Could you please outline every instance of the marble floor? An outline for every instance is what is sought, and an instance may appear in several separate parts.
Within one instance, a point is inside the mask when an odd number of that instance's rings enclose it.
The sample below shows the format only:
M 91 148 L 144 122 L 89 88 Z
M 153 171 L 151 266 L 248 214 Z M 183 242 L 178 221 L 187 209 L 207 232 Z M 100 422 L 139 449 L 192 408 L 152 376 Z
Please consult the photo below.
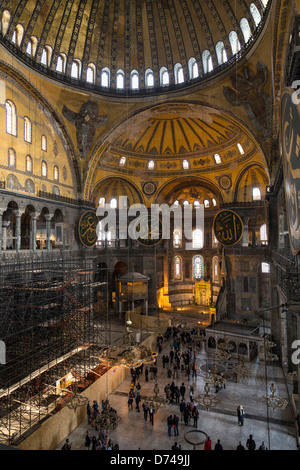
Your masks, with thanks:
M 212 449 L 219 438 L 224 450 L 235 450 L 240 441 L 245 447 L 248 436 L 252 434 L 258 448 L 263 441 L 270 450 L 297 450 L 296 432 L 293 420 L 290 402 L 285 409 L 278 409 L 274 411 L 260 400 L 263 394 L 270 393 L 269 387 L 273 381 L 277 386 L 277 395 L 288 400 L 288 395 L 291 391 L 291 384 L 286 384 L 281 367 L 274 362 L 266 367 L 257 360 L 247 364 L 254 371 L 250 377 L 238 377 L 237 383 L 234 378 L 229 378 L 226 383 L 226 388 L 221 389 L 216 395 L 212 388 L 209 393 L 214 394 L 219 401 L 208 411 L 198 404 L 199 416 L 197 428 L 193 428 L 193 422 L 188 426 L 184 425 L 183 421 L 179 421 L 179 436 L 169 436 L 167 428 L 167 418 L 170 414 L 180 416 L 179 405 L 172 403 L 158 409 L 154 416 L 153 426 L 149 420 L 145 421 L 141 405 L 146 397 L 153 394 L 155 379 L 146 382 L 144 374 L 138 379 L 141 386 L 141 401 L 140 406 L 141 412 L 137 412 L 134 405 L 132 410 L 128 410 L 127 397 L 130 386 L 130 376 L 120 384 L 108 397 L 110 405 L 117 410 L 120 420 L 116 428 L 108 432 L 108 436 L 114 443 L 118 443 L 120 451 L 125 450 L 171 450 L 172 445 L 176 442 L 180 443 L 182 450 L 203 449 L 203 445 L 194 446 L 190 442 L 200 442 L 204 436 L 200 433 L 189 433 L 194 430 L 202 431 L 211 437 Z M 190 377 L 189 382 L 184 371 L 180 371 L 174 381 L 179 387 L 183 382 L 188 390 L 189 383 L 194 385 L 194 400 L 200 394 L 204 394 L 204 388 L 207 365 L 216 363 L 223 367 L 221 363 L 215 360 L 214 355 L 207 354 L 204 341 L 201 348 L 194 348 L 197 367 L 197 377 Z M 68 437 L 72 443 L 72 450 L 86 450 L 84 443 L 87 429 L 91 436 L 100 434 L 91 426 L 85 420 Z M 169 354 L 173 341 L 172 339 L 163 343 L 163 349 L 157 358 L 158 373 L 157 380 L 160 395 L 165 397 L 164 386 L 174 380 L 167 377 L 167 369 L 162 366 L 162 354 Z M 243 405 L 245 412 L 244 426 L 239 426 L 237 420 L 237 405 Z M 188 346 L 181 343 L 180 352 L 186 352 Z M 226 368 L 234 366 L 230 361 Z M 188 401 L 188 392 L 185 393 L 186 401 Z M 61 449 L 63 441 L 56 449 Z

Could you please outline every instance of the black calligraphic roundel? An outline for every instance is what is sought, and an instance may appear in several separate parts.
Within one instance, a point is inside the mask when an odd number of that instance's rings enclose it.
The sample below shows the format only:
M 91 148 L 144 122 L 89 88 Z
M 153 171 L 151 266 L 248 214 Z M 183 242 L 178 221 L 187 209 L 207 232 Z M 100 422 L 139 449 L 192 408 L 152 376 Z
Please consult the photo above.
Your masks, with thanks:
M 160 218 L 155 216 L 151 216 L 150 213 L 147 215 L 142 215 L 136 220 L 135 224 L 135 228 L 136 232 L 139 236 L 137 238 L 138 243 L 144 246 L 152 246 L 157 244 L 161 240 L 162 236 L 162 224 Z
M 213 227 L 215 236 L 220 243 L 227 246 L 231 246 L 237 244 L 240 240 L 243 234 L 243 223 L 239 215 L 234 212 L 230 210 L 224 209 L 217 213 L 214 219 L 213 223 Z
M 83 213 L 79 221 L 78 226 L 78 233 L 81 244 L 89 248 L 94 246 L 97 240 L 97 236 L 96 229 L 98 222 L 98 218 L 95 211 L 89 210 Z

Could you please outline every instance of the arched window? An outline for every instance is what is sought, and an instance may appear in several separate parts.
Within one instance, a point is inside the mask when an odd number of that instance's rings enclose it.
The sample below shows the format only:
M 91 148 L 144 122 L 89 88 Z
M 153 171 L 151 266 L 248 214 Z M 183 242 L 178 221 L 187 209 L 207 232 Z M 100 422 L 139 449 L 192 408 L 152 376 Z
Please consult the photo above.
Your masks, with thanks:
M 208 199 L 205 199 L 204 202 L 204 206 L 205 208 L 209 208 L 210 207 L 210 203 Z
M 109 87 L 110 81 L 110 72 L 108 68 L 103 68 L 101 74 L 101 86 L 104 87 Z
M 232 51 L 232 54 L 235 55 L 241 50 L 241 45 L 237 34 L 236 31 L 231 31 L 229 34 L 229 39 Z
M 80 77 L 80 62 L 79 60 L 75 60 L 72 62 L 71 69 L 71 77 L 77 79 L 81 78 Z
M 56 182 L 57 181 L 59 180 L 59 169 L 57 165 L 55 165 L 53 169 L 53 178 Z
M 200 206 L 200 202 L 197 200 L 195 200 L 193 205 L 195 206 L 193 207 L 199 207 Z
M 21 25 L 19 24 L 17 25 L 12 37 L 12 42 L 18 46 L 19 48 L 20 46 L 23 38 L 24 32 L 24 27 Z
M 212 228 L 212 247 L 217 247 L 219 242 L 218 243 L 218 239 L 216 238 L 214 230 Z
M 4 10 L 2 15 L 1 26 L 2 36 L 5 36 L 6 32 L 7 32 L 11 17 L 10 13 L 8 10 Z
M 204 267 L 203 258 L 201 255 L 197 255 L 193 257 L 193 279 L 199 280 L 204 277 L 204 270 L 203 265 Z
M 46 152 L 47 150 L 47 137 L 44 135 L 42 135 L 41 140 L 41 149 Z
M 146 88 L 150 88 L 154 87 L 154 74 L 152 70 L 153 69 L 147 69 L 145 73 L 145 82 Z
M 181 230 L 177 228 L 173 232 L 173 246 L 174 248 L 178 248 L 181 247 L 182 241 L 182 234 Z
M 31 156 L 29 155 L 27 155 L 25 160 L 25 164 L 26 170 L 27 172 L 32 173 L 33 171 L 33 161 Z
M 267 227 L 266 224 L 263 224 L 260 228 L 260 241 L 262 245 L 267 245 L 268 243 Z
M 261 0 L 263 5 L 264 10 L 267 6 L 268 4 L 268 2 L 269 0 Z
M 204 50 L 202 54 L 202 56 L 203 70 L 204 74 L 211 72 L 213 69 L 213 63 L 212 59 L 211 54 L 208 50 Z
M 256 27 L 260 24 L 262 17 L 261 19 L 261 15 L 259 11 L 254 3 L 251 3 L 250 6 L 250 12 L 252 16 L 255 23 Z
M 123 155 L 120 159 L 119 164 L 120 166 L 124 166 L 126 163 L 126 157 L 124 156 Z
M 86 75 L 86 81 L 89 83 L 95 83 L 95 65 L 93 64 L 89 64 L 87 68 Z
M 26 50 L 26 54 L 30 56 L 31 56 L 32 52 L 32 45 L 30 39 L 27 44 Z
M 14 44 L 16 44 L 16 31 L 14 31 L 12 37 L 11 42 Z
M 180 63 L 176 63 L 174 67 L 174 72 L 175 84 L 179 84 L 184 82 L 184 74 L 182 65 Z
M 28 117 L 24 117 L 24 140 L 29 143 L 33 142 L 32 141 L 32 125 L 30 120 Z
M 52 53 L 52 49 L 51 46 L 47 45 L 43 50 L 41 55 L 41 59 L 40 61 L 42 65 L 49 66 L 50 64 L 51 57 Z
M 182 271 L 182 265 L 181 258 L 179 256 L 175 256 L 174 259 L 174 279 L 176 280 L 180 280 L 182 277 L 181 273 Z
M 169 73 L 166 67 L 161 67 L 160 72 L 160 82 L 161 86 L 165 86 L 169 85 Z
M 139 75 L 137 71 L 135 70 L 133 70 L 130 75 L 130 85 L 131 89 L 135 90 L 139 89 Z
M 48 171 L 47 170 L 47 163 L 44 161 L 42 161 L 41 166 L 41 173 L 42 177 L 45 177 L 46 179 Z
M 14 103 L 10 100 L 7 100 L 5 104 L 6 110 L 6 132 L 12 135 L 17 136 L 17 118 L 16 107 Z
M 217 164 L 221 164 L 222 162 L 221 158 L 219 154 L 215 154 L 214 157 L 215 163 Z
M 212 266 L 213 270 L 212 272 L 213 278 L 213 282 L 218 282 L 219 280 L 219 261 L 218 257 L 214 257 L 213 260 Z
M 38 42 L 36 37 L 34 36 L 32 36 L 28 42 L 27 45 L 26 50 L 26 54 L 27 54 L 32 57 L 34 57 L 36 50 Z
M 203 247 L 204 239 L 203 235 L 203 231 L 199 229 L 195 229 L 194 231 L 193 229 L 192 240 L 192 245 L 194 249 L 200 249 Z
M 225 64 L 223 63 L 227 62 L 227 55 L 224 43 L 221 41 L 219 41 L 216 45 L 216 53 L 219 66 L 220 65 Z
M 270 264 L 265 262 L 262 262 L 261 267 L 261 272 L 264 273 L 270 273 Z
M 241 155 L 244 155 L 244 150 L 241 144 L 239 142 L 237 145 L 239 151 Z
M 152 160 L 151 159 L 148 163 L 148 170 L 154 170 L 155 166 L 155 162 Z
M 186 199 L 183 203 L 184 207 L 186 205 L 189 205 L 189 201 L 187 200 Z
M 116 85 L 117 89 L 124 89 L 125 87 L 125 75 L 123 71 L 124 70 L 118 70 L 117 74 L 116 75 Z
M 66 58 L 64 54 L 62 54 L 62 53 L 58 55 L 57 60 L 56 67 L 56 71 L 60 73 L 64 73 L 65 69 Z
M 14 149 L 13 148 L 9 148 L 8 151 L 8 166 L 12 168 L 16 168 L 16 153 Z
M 258 187 L 254 187 L 252 191 L 252 195 L 253 201 L 256 201 L 261 200 L 261 192 L 259 188 Z
M 188 160 L 183 160 L 182 164 L 182 168 L 185 170 L 188 170 L 189 168 L 189 164 Z
M 191 58 L 190 58 L 188 62 L 189 78 L 192 79 L 197 78 L 199 75 L 199 70 L 197 62 L 195 58 L 193 57 Z
M 100 197 L 99 200 L 98 205 L 102 207 L 105 205 L 105 201 L 106 201 L 105 197 Z
M 110 202 L 110 207 L 113 208 L 117 208 L 117 200 L 116 198 L 112 198 Z
M 249 23 L 247 19 L 246 18 L 242 18 L 240 22 L 240 27 L 242 31 L 244 38 L 246 44 L 250 39 L 252 36 L 252 35 Z
M 217 206 L 217 202 L 215 198 L 212 199 L 213 206 Z

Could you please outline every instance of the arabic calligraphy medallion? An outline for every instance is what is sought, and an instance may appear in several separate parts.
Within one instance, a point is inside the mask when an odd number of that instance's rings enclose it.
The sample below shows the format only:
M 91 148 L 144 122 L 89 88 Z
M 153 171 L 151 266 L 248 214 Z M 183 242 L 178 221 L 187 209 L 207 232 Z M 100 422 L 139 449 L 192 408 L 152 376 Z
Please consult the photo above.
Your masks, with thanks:
M 243 234 L 243 223 L 239 215 L 234 212 L 230 210 L 225 209 L 218 212 L 215 217 L 213 223 L 213 227 L 215 236 L 220 243 L 227 246 L 231 246 L 237 244 L 240 240 Z
M 94 246 L 97 240 L 97 236 L 96 229 L 98 222 L 98 218 L 96 215 L 95 211 L 89 210 L 83 213 L 79 221 L 78 226 L 78 233 L 80 241 L 84 246 L 90 248 Z

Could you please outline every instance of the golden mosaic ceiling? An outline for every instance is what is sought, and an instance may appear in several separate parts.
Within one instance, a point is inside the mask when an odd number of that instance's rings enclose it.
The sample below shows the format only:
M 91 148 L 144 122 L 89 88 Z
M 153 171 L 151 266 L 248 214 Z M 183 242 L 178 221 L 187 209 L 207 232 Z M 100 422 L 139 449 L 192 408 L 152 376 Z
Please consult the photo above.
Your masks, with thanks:
M 89 87 L 98 86 L 102 87 L 101 75 L 104 70 L 108 71 L 108 90 L 115 90 L 117 86 L 117 73 L 121 70 L 124 74 L 124 89 L 129 90 L 132 71 L 137 72 L 139 79 L 138 92 L 148 87 L 156 90 L 162 85 L 161 78 L 163 67 L 168 73 L 169 85 L 176 85 L 180 80 L 177 75 L 178 66 L 182 67 L 183 83 L 187 83 L 194 79 L 201 79 L 206 73 L 224 68 L 239 58 L 260 32 L 268 11 L 268 0 L 242 0 L 233 2 L 229 0 L 202 1 L 198 0 L 65 0 L 3 0 L 0 4 L 1 29 L 2 33 L 0 38 L 3 44 L 26 61 L 28 65 L 37 66 L 39 70 L 58 79 L 74 79 L 86 84 L 89 65 L 93 68 L 93 78 L 89 75 Z M 206 50 L 211 58 L 211 66 L 206 64 L 203 54 Z M 63 59 L 62 69 L 57 73 L 57 62 L 60 55 Z M 147 83 L 147 70 L 152 72 L 153 84 Z M 78 73 L 72 74 L 72 68 L 74 61 L 78 66 Z M 237 48 L 230 33 L 235 32 Z M 197 72 L 192 68 L 195 62 L 197 66 Z M 47 59 L 42 55 L 46 51 Z

